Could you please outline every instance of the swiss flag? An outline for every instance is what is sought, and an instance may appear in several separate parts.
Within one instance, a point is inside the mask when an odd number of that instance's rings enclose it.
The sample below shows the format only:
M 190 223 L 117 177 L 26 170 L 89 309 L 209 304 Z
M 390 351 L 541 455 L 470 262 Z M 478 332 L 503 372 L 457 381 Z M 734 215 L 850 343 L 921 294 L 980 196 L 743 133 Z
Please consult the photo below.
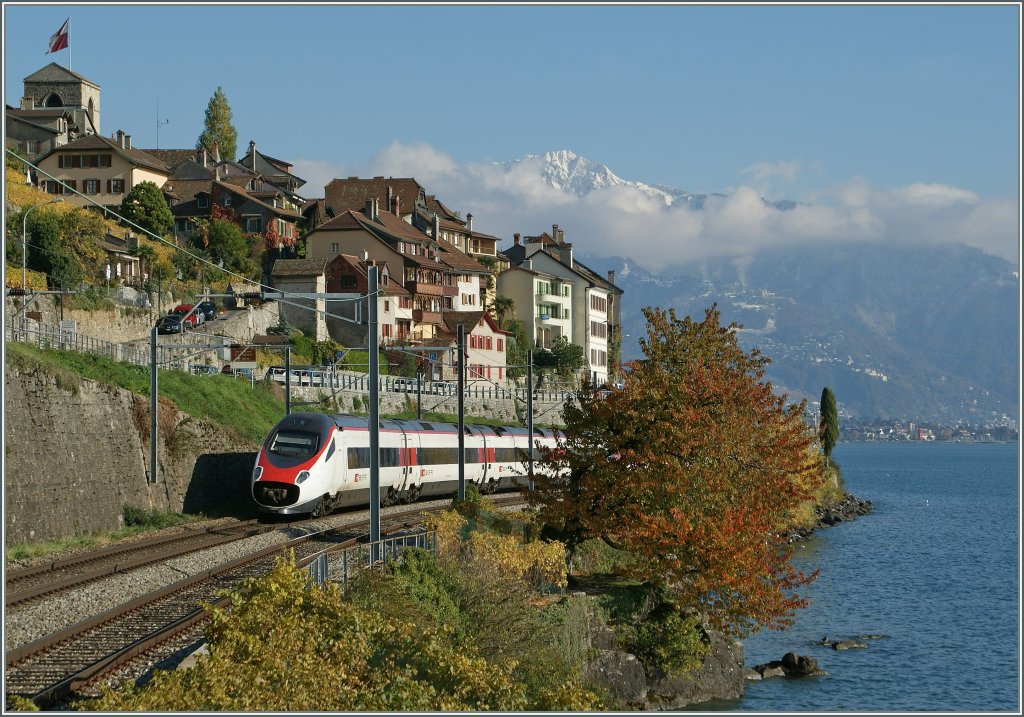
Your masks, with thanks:
M 69 47 L 69 17 L 57 32 L 51 36 L 49 43 L 49 48 L 46 54 L 56 52 Z

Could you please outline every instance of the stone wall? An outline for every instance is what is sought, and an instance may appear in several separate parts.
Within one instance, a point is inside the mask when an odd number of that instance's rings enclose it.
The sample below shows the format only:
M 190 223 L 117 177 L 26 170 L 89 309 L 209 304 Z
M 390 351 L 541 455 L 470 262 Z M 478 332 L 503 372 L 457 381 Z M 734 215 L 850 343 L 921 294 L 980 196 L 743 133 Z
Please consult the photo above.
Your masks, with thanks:
M 214 427 L 179 412 L 169 404 L 162 405 L 158 441 L 159 482 L 150 484 L 149 405 L 146 398 L 63 373 L 9 365 L 5 373 L 5 528 L 9 543 L 71 536 L 120 528 L 123 506 L 222 515 L 230 513 L 255 514 L 248 496 L 248 481 L 257 446 L 231 443 Z

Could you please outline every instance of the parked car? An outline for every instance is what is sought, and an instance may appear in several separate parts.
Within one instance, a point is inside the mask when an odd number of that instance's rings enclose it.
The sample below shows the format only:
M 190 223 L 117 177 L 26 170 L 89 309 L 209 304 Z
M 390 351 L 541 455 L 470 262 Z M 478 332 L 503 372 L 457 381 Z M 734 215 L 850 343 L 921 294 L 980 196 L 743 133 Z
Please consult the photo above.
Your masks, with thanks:
M 198 310 L 184 319 L 185 325 L 192 328 L 196 327 L 204 321 L 203 314 Z M 170 315 L 175 315 L 182 318 L 192 310 L 193 305 L 183 304 L 176 307 L 170 311 Z
M 395 378 L 392 382 L 392 390 L 396 392 L 416 392 L 419 384 L 418 379 L 406 378 Z
M 202 313 L 203 319 L 205 321 L 211 321 L 218 318 L 217 309 L 212 301 L 207 300 L 199 303 L 197 313 Z
M 431 388 L 432 393 L 438 395 L 453 396 L 458 394 L 458 382 L 452 382 L 436 381 L 432 383 Z
M 161 317 L 157 322 L 156 327 L 159 334 L 180 334 L 182 331 L 181 317 L 177 315 L 169 315 Z
M 221 373 L 221 371 L 215 366 L 203 364 L 189 364 L 188 367 L 189 372 L 196 375 L 208 375 Z
M 221 373 L 224 375 L 239 377 L 243 377 L 247 379 L 254 379 L 254 373 L 252 369 L 243 367 L 237 368 L 233 367 L 231 364 L 227 364 L 222 368 Z

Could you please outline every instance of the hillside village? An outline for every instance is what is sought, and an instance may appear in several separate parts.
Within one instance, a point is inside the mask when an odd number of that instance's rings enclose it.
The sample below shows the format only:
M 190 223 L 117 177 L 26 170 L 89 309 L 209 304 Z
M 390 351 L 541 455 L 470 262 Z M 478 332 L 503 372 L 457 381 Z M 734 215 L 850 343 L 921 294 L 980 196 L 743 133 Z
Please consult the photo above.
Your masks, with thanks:
M 603 275 L 578 261 L 563 229 L 557 225 L 533 235 L 515 233 L 510 246 L 499 250 L 500 239 L 475 226 L 472 212 L 453 209 L 411 177 L 335 178 L 323 188 L 323 197 L 308 199 L 297 193 L 306 184 L 290 162 L 263 153 L 273 139 L 249 140 L 242 157 L 223 157 L 217 144 L 187 149 L 138 148 L 123 128 L 108 133 L 101 123 L 100 85 L 54 62 L 25 78 L 19 107 L 6 106 L 6 147 L 30 163 L 27 181 L 63 202 L 112 216 L 137 186 L 152 182 L 159 190 L 174 219 L 165 240 L 196 254 L 215 222 L 234 222 L 245 237 L 248 262 L 237 263 L 233 291 L 271 290 L 300 294 L 363 294 L 362 300 L 295 299 L 279 304 L 283 321 L 316 341 L 333 340 L 346 347 L 366 343 L 368 267 L 377 266 L 381 291 L 376 299 L 380 344 L 384 347 L 405 346 L 454 347 L 459 325 L 466 330 L 469 377 L 501 383 L 509 378 L 511 343 L 543 352 L 575 345 L 582 351 L 575 376 L 602 385 L 616 378 L 621 357 L 621 289 L 614 284 L 614 271 Z M 127 227 L 94 239 L 105 254 L 106 281 L 151 290 L 152 251 L 140 250 L 157 238 Z M 443 360 L 429 366 L 428 380 L 447 379 Z M 8 270 L 7 287 L 20 287 L 21 276 Z M 177 271 L 201 272 L 203 267 L 177 265 Z M 238 271 L 246 271 L 248 285 L 237 281 Z

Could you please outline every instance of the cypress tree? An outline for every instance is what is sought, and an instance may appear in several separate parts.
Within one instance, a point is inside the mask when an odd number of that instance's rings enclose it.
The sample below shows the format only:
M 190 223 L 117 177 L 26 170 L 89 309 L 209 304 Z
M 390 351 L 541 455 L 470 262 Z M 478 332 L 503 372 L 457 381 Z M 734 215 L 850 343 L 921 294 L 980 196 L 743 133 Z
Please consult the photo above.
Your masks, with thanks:
M 231 161 L 237 160 L 237 133 L 232 123 L 232 113 L 225 94 L 219 85 L 209 102 L 205 114 L 204 129 L 197 141 L 196 149 L 200 150 L 204 147 L 212 151 L 213 142 L 217 142 L 220 158 Z
M 822 392 L 820 403 L 821 411 L 819 430 L 819 436 L 827 461 L 839 437 L 838 414 L 836 400 L 833 392 L 826 386 Z

